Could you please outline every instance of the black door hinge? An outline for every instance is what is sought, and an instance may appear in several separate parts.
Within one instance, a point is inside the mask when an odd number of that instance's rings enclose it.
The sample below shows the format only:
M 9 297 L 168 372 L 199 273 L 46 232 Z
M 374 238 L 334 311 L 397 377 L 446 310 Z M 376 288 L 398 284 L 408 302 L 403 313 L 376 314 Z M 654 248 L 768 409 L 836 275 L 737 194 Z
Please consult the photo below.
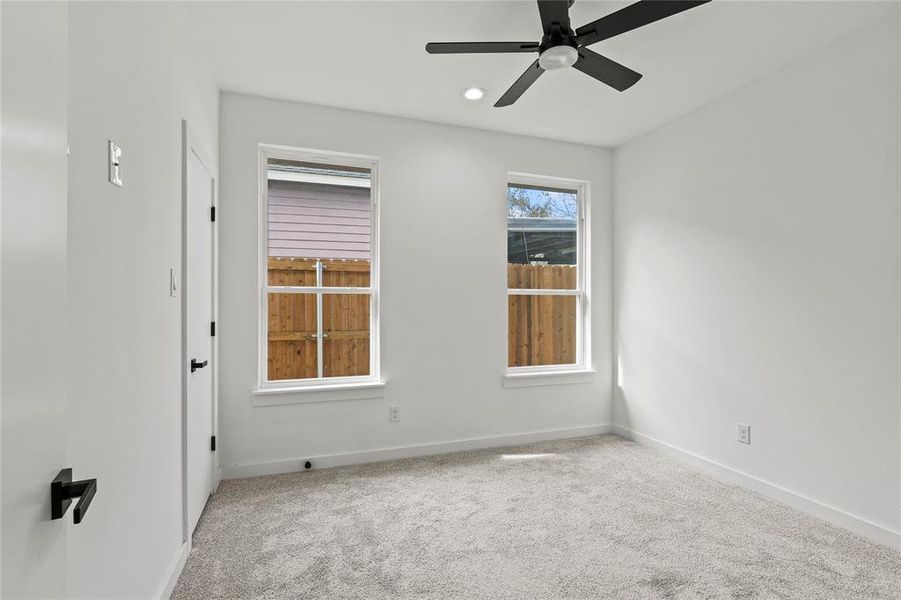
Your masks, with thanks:
M 216 451 L 216 437 L 214 434 L 211 438 L 210 447 L 211 451 Z
M 210 335 L 215 337 L 216 333 L 216 323 L 217 322 L 213 321 L 210 324 Z
M 216 220 L 216 208 L 215 206 L 211 206 L 210 213 L 211 221 L 215 222 Z

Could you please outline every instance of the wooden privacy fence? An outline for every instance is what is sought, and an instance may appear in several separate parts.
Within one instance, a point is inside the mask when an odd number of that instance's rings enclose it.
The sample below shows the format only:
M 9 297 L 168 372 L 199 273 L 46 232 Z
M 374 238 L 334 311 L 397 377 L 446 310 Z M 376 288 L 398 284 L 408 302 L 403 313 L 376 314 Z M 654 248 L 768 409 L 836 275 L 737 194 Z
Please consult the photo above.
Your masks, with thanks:
M 508 299 L 508 367 L 566 364 L 573 364 L 576 360 L 577 300 L 576 296 L 510 295 Z M 557 265 L 508 264 L 508 287 L 512 289 L 557 289 L 576 290 L 576 266 Z
M 318 372 L 317 339 L 317 295 L 301 293 L 272 293 L 268 301 L 268 374 L 270 380 L 299 379 L 316 377 Z M 335 294 L 323 293 L 322 297 L 323 353 L 323 377 L 368 375 L 370 366 L 370 294 Z M 269 286 L 316 286 L 316 259 L 269 258 L 268 271 Z M 344 287 L 368 287 L 370 283 L 370 264 L 368 260 L 323 259 L 323 286 Z
M 514 367 L 573 363 L 576 359 L 577 298 L 573 296 L 538 296 L 525 295 L 508 297 L 508 365 Z M 270 380 L 315 378 L 318 374 L 316 293 L 272 293 L 268 302 L 268 375 Z M 370 296 L 366 294 L 324 294 L 322 299 L 323 343 L 323 376 L 328 377 L 368 375 L 370 366 Z M 508 287 L 523 289 L 576 289 L 576 267 L 565 265 L 508 264 Z M 273 286 L 316 286 L 316 260 L 293 258 L 269 258 L 268 282 Z M 340 287 L 368 287 L 370 283 L 370 263 L 366 260 L 323 259 L 322 285 Z

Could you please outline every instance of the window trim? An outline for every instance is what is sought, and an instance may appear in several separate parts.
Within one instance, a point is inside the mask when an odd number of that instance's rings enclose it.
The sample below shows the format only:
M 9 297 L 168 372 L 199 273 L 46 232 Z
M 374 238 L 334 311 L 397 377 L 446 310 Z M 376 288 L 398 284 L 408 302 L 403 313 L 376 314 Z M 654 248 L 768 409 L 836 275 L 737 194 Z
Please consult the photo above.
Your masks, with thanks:
M 530 295 L 573 296 L 577 297 L 576 340 L 576 362 L 567 364 L 512 367 L 506 366 L 505 374 L 509 378 L 546 375 L 551 376 L 588 372 L 592 371 L 591 353 L 590 252 L 590 181 L 517 172 L 507 172 L 507 185 L 539 186 L 556 188 L 575 192 L 578 210 L 577 225 L 577 257 L 576 290 L 566 290 L 518 289 L 506 287 L 506 277 L 505 282 L 507 299 L 513 295 Z M 507 336 L 508 344 L 510 333 L 508 329 Z
M 258 301 L 258 367 L 256 393 L 279 392 L 319 392 L 344 388 L 359 388 L 368 384 L 381 385 L 380 364 L 380 317 L 379 275 L 380 271 L 379 248 L 379 158 L 375 156 L 261 143 L 258 147 L 258 279 L 257 283 Z M 341 288 L 268 286 L 268 162 L 270 158 L 293 160 L 341 166 L 366 168 L 370 170 L 370 211 L 371 218 L 370 241 L 370 288 Z M 280 293 L 309 293 L 370 294 L 370 375 L 281 380 L 268 381 L 268 294 L 273 292 Z

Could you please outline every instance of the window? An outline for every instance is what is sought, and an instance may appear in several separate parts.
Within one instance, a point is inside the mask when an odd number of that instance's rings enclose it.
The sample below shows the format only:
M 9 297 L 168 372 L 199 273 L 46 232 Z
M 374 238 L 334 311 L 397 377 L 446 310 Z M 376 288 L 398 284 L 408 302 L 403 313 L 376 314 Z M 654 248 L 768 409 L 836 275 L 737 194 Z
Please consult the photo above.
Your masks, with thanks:
M 522 175 L 511 175 L 507 190 L 508 368 L 509 374 L 586 369 L 587 362 L 587 324 L 585 206 L 587 183 Z
M 261 146 L 260 156 L 261 184 L 260 389 L 297 388 L 370 382 L 378 380 L 378 326 L 377 161 L 369 157 Z

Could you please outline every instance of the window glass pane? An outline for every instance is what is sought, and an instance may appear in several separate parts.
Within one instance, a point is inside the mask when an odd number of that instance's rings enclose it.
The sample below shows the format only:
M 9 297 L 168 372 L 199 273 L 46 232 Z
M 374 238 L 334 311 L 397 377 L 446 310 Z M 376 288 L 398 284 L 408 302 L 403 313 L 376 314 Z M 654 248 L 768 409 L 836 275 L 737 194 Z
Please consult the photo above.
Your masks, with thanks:
M 340 260 L 322 260 L 322 266 L 323 270 L 322 275 L 323 281 L 322 285 L 330 287 L 370 287 L 370 265 L 369 261 L 355 260 L 346 261 Z
M 576 289 L 577 271 L 575 266 L 565 265 L 537 265 L 508 263 L 508 287 L 512 289 Z
M 268 379 L 273 381 L 278 380 L 302 379 L 317 377 L 317 305 L 316 294 L 290 293 L 269 293 L 268 301 Z
M 287 285 L 310 286 L 317 285 L 316 272 L 317 261 L 324 266 L 322 285 L 342 287 L 363 285 L 368 286 L 371 255 L 371 173 L 369 169 L 269 158 L 268 163 L 267 210 L 269 274 L 270 285 Z
M 575 296 L 558 296 L 544 295 L 540 296 L 510 295 L 508 299 L 508 367 L 515 367 L 576 364 L 577 308 L 580 299 Z
M 295 259 L 288 257 L 270 257 L 268 261 L 268 285 L 273 286 L 316 286 L 316 260 Z
M 323 377 L 364 376 L 370 374 L 370 310 L 371 298 L 369 294 L 323 294 L 323 329 L 326 335 L 323 341 Z
M 578 197 L 575 191 L 535 186 L 514 185 L 510 184 L 507 193 L 508 288 L 525 289 L 576 289 L 576 276 L 578 253 Z

